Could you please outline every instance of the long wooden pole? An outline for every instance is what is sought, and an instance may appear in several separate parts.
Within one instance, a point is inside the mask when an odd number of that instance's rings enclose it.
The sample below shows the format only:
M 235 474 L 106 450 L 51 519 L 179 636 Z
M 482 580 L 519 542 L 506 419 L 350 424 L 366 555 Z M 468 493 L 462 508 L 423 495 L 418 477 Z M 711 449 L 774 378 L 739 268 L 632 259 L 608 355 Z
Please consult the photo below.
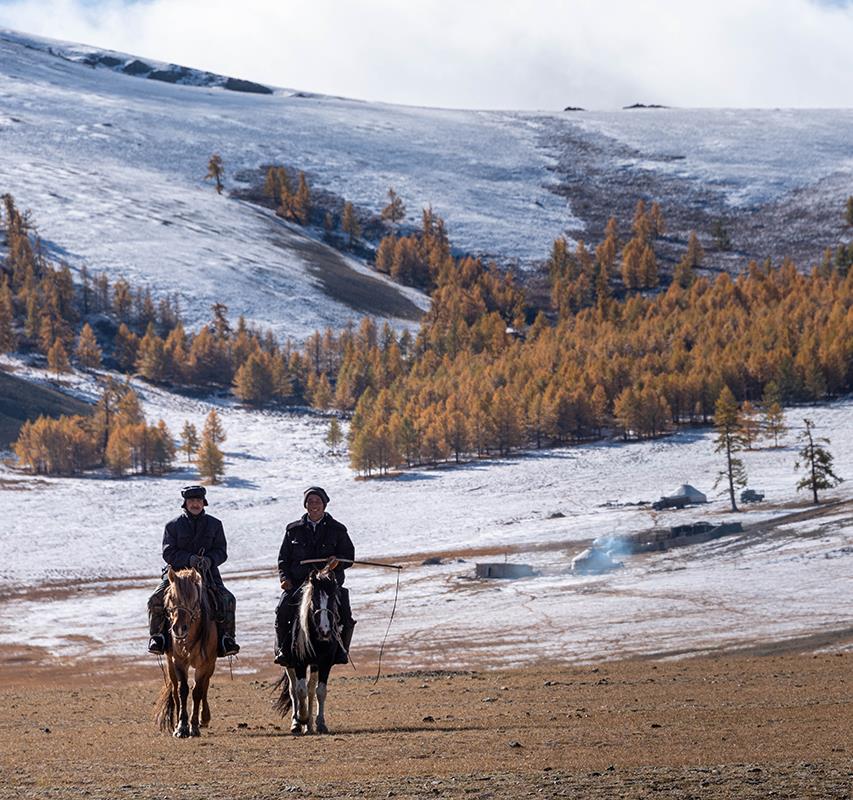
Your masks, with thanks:
M 376 562 L 350 559 L 333 556 L 332 558 L 336 559 L 336 560 L 353 564 L 366 565 L 399 570 L 404 568 L 400 565 L 392 565 Z M 328 563 L 329 558 L 322 558 L 320 559 L 308 559 L 299 561 L 300 565 L 324 563 Z

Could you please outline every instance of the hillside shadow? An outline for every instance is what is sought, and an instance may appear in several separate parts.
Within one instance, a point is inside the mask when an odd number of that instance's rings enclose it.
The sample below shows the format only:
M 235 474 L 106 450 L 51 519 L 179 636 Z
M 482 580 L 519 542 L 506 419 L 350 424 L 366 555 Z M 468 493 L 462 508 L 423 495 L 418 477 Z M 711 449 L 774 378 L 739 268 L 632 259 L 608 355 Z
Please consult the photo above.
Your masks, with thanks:
M 227 451 L 222 454 L 228 458 L 252 461 L 265 462 L 269 461 L 269 457 L 255 455 L 245 451 Z
M 313 239 L 279 220 L 271 222 L 271 239 L 275 245 L 294 253 L 304 260 L 308 273 L 317 281 L 326 295 L 360 313 L 378 316 L 393 317 L 418 322 L 425 313 L 399 290 L 387 282 L 355 270 L 340 253 L 328 245 Z M 264 220 L 270 221 L 265 215 Z
M 77 254 L 69 250 L 65 247 L 49 239 L 42 238 L 40 234 L 40 241 L 43 248 L 48 255 L 53 259 L 60 261 L 71 262 Z
M 76 415 L 87 416 L 92 413 L 92 405 L 52 387 L 29 381 L 0 370 L 0 449 L 9 445 L 17 438 L 21 428 L 26 421 L 33 421 L 40 415 L 56 418 L 62 415 Z
M 259 484 L 254 481 L 234 476 L 227 476 L 222 480 L 220 485 L 229 488 L 254 489 L 259 489 Z
M 695 443 L 704 438 L 708 429 L 703 427 L 680 430 L 654 439 L 634 440 L 606 439 L 558 445 L 552 448 L 546 447 L 515 452 L 505 456 L 490 456 L 458 462 L 443 462 L 432 466 L 426 465 L 410 468 L 411 470 L 385 476 L 371 476 L 370 480 L 414 481 L 435 479 L 445 472 L 454 471 L 480 471 L 495 467 L 513 467 L 524 461 L 564 460 L 569 461 L 577 459 L 581 454 L 591 450 L 620 451 L 628 447 L 645 446 L 677 446 Z
M 432 473 L 432 474 L 419 471 L 420 472 L 403 472 L 398 475 L 385 477 L 383 480 L 391 480 L 395 482 L 404 482 L 406 483 L 433 480 L 437 479 L 439 475 Z

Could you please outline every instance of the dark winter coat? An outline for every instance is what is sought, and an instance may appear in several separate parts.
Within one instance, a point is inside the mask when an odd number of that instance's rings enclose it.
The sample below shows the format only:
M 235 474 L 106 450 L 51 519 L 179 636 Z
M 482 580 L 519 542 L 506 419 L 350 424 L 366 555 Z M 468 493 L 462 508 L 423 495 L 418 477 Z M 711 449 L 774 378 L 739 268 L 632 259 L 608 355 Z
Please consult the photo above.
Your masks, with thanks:
M 211 560 L 210 581 L 221 586 L 222 582 L 218 567 L 227 560 L 227 545 L 223 527 L 220 520 L 203 512 L 195 517 L 186 511 L 166 524 L 162 549 L 164 561 L 176 570 L 190 567 L 190 556 L 195 555 L 203 555 Z
M 302 518 L 287 525 L 286 531 L 278 556 L 279 581 L 289 580 L 295 590 L 307 579 L 312 570 L 322 566 L 318 564 L 301 565 L 300 561 L 310 559 L 324 559 L 332 555 L 352 560 L 354 556 L 354 547 L 345 526 L 326 513 L 322 520 L 317 524 L 316 531 L 312 529 L 306 513 Z M 351 564 L 341 562 L 334 571 L 339 585 L 344 584 L 344 571 Z

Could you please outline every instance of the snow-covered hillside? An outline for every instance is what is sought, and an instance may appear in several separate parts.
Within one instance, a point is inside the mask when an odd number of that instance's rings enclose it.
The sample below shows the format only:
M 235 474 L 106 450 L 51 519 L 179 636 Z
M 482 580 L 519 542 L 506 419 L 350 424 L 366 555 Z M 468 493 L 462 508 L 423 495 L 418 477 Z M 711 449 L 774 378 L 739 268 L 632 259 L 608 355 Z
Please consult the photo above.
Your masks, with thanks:
M 155 290 L 180 292 L 191 323 L 205 317 L 214 298 L 225 302 L 232 310 L 301 339 L 317 326 L 342 325 L 353 313 L 324 297 L 310 278 L 303 258 L 272 240 L 279 222 L 248 205 L 218 196 L 203 179 L 211 153 L 221 153 L 228 176 L 266 164 L 285 163 L 306 170 L 315 186 L 332 189 L 358 205 L 378 210 L 387 201 L 386 192 L 393 185 L 406 202 L 413 221 L 429 203 L 450 221 L 455 240 L 463 248 L 484 249 L 486 245 L 510 257 L 529 258 L 540 255 L 566 220 L 565 202 L 547 190 L 549 156 L 537 146 L 537 130 L 496 115 L 381 106 L 331 98 L 305 97 L 288 90 L 262 96 L 146 80 L 60 58 L 61 46 L 37 50 L 14 37 L 0 35 L 0 188 L 13 194 L 20 208 L 32 208 L 56 252 L 76 268 L 83 264 L 150 284 Z
M 268 658 L 273 610 L 277 596 L 276 557 L 286 523 L 300 514 L 304 486 L 322 484 L 333 498 L 328 511 L 349 526 L 360 557 L 370 559 L 412 558 L 402 576 L 400 603 L 393 629 L 391 661 L 398 664 L 448 666 L 484 657 L 489 664 L 516 663 L 542 656 L 571 660 L 678 651 L 690 652 L 834 633 L 849 624 L 853 531 L 851 502 L 853 403 L 847 401 L 820 408 L 791 408 L 787 423 L 800 426 L 805 415 L 815 420 L 818 434 L 832 439 L 837 472 L 849 481 L 827 495 L 847 504 L 816 518 L 664 552 L 624 558 L 624 568 L 601 577 L 571 575 L 570 562 L 594 537 L 703 520 L 739 520 L 748 526 L 805 508 L 809 498 L 796 490 L 794 435 L 778 450 L 758 450 L 744 454 L 751 486 L 766 493 L 766 501 L 735 516 L 713 484 L 721 465 L 709 432 L 684 432 L 654 442 L 587 445 L 437 470 L 414 470 L 392 480 L 354 481 L 345 458 L 330 453 L 323 440 L 329 422 L 317 416 L 248 411 L 226 403 L 216 403 L 227 431 L 225 484 L 210 488 L 211 512 L 223 519 L 231 546 L 222 574 L 238 598 L 238 620 L 247 660 Z M 0 467 L 0 609 L 0 644 L 15 647 L 24 642 L 72 657 L 89 652 L 142 657 L 145 640 L 145 603 L 156 582 L 163 525 L 179 511 L 181 486 L 198 479 L 192 467 L 159 478 L 33 479 Z M 355 567 L 348 578 L 359 623 L 356 643 L 373 649 L 381 642 L 393 598 L 394 575 L 381 569 Z M 149 418 L 164 418 L 174 432 L 188 419 L 200 426 L 211 405 L 138 384 Z M 709 493 L 710 504 L 681 511 L 654 512 L 633 502 L 654 500 L 686 481 Z M 472 581 L 475 560 L 529 563 L 541 574 L 517 581 Z M 424 554 L 445 553 L 441 566 L 419 566 Z M 75 378 L 77 393 L 95 393 L 91 379 Z M 30 370 L 30 378 L 45 380 L 43 373 Z
M 303 234 L 262 209 L 217 193 L 202 180 L 210 154 L 220 152 L 228 172 L 227 188 L 239 188 L 233 176 L 269 163 L 287 163 L 308 171 L 313 184 L 378 212 L 391 185 L 405 198 L 412 219 L 428 203 L 445 218 L 456 247 L 528 264 L 544 256 L 558 234 L 585 235 L 597 225 L 584 197 L 605 217 L 611 200 L 630 208 L 644 186 L 683 192 L 681 217 L 738 207 L 753 228 L 768 231 L 761 208 L 791 208 L 791 197 L 832 199 L 850 191 L 853 112 L 748 112 L 676 111 L 577 114 L 449 111 L 398 107 L 276 90 L 271 96 L 233 92 L 216 85 L 169 84 L 81 63 L 92 50 L 0 32 L 0 188 L 33 213 L 55 257 L 180 296 L 190 325 L 206 320 L 214 300 L 279 334 L 301 339 L 320 326 L 340 327 L 360 311 L 325 294 Z M 223 519 L 231 546 L 224 577 L 238 598 L 238 625 L 247 661 L 268 657 L 278 589 L 274 566 L 285 523 L 299 515 L 302 489 L 318 482 L 333 496 L 329 511 L 348 525 L 362 558 L 409 559 L 391 639 L 393 664 L 451 666 L 483 656 L 486 664 L 517 663 L 543 656 L 573 660 L 639 654 L 688 652 L 814 635 L 831 638 L 849 626 L 853 406 L 849 400 L 821 408 L 789 410 L 791 426 L 807 414 L 832 441 L 838 472 L 849 481 L 828 495 L 845 503 L 823 515 L 669 552 L 627 558 L 622 569 L 602 577 L 577 577 L 568 572 L 571 558 L 597 536 L 698 520 L 733 518 L 711 487 L 720 467 L 709 432 L 685 431 L 655 442 L 574 447 L 372 481 L 354 481 L 345 456 L 329 453 L 323 441 L 329 421 L 307 412 L 247 411 L 227 401 L 190 399 L 139 383 L 146 415 L 178 432 L 186 419 L 199 426 L 214 403 L 227 429 L 225 484 L 211 489 L 211 512 Z M 180 509 L 179 488 L 198 479 L 191 465 L 159 478 L 34 479 L 0 465 L 0 645 L 13 648 L 27 644 L 70 657 L 92 654 L 142 657 L 146 638 L 145 602 L 157 579 L 163 524 Z M 792 439 L 785 448 L 745 454 L 751 485 L 767 493 L 767 503 L 737 517 L 747 524 L 772 521 L 806 501 L 795 493 Z M 393 599 L 393 576 L 376 568 L 353 568 L 349 578 L 358 625 L 355 648 L 380 643 Z M 713 503 L 695 510 L 655 514 L 631 503 L 652 499 L 686 481 L 713 495 Z M 473 582 L 473 561 L 505 558 L 531 564 L 540 574 L 514 582 Z M 77 374 L 67 387 L 90 399 L 97 393 L 92 377 Z M 33 380 L 48 380 L 45 374 L 7 356 L 3 362 Z M 388 284 L 385 289 L 425 308 L 426 298 Z M 446 559 L 436 567 L 419 564 L 423 555 L 440 552 Z M 367 266 L 348 258 L 348 268 L 367 274 Z M 827 235 L 848 235 L 833 221 Z
M 844 235 L 839 211 L 853 181 L 853 111 L 645 111 L 562 113 L 470 112 L 371 104 L 280 89 L 269 95 L 239 93 L 213 85 L 177 85 L 118 72 L 135 57 L 0 31 L 0 190 L 13 194 L 19 207 L 32 210 L 54 253 L 76 268 L 84 265 L 182 296 L 190 324 L 206 319 L 211 302 L 224 301 L 233 312 L 301 339 L 318 326 L 340 326 L 358 312 L 323 294 L 309 257 L 283 239 L 284 223 L 250 205 L 218 195 L 202 180 L 211 153 L 220 152 L 227 170 L 227 188 L 240 188 L 233 176 L 275 162 L 306 170 L 313 184 L 378 213 L 391 185 L 405 200 L 412 223 L 428 203 L 445 219 L 457 248 L 525 265 L 546 257 L 553 239 L 562 234 L 595 240 L 606 217 L 615 212 L 626 225 L 636 199 L 644 194 L 661 200 L 669 217 L 673 249 L 689 227 L 698 228 L 736 208 L 750 219 L 749 227 L 733 231 L 737 264 L 749 253 L 762 258 L 789 228 L 796 229 L 790 240 L 810 256 Z M 774 228 L 756 209 L 787 206 L 799 196 L 792 218 Z M 811 208 L 836 221 L 817 236 L 798 226 L 813 225 Z M 190 70 L 181 73 L 186 83 L 222 83 L 217 77 Z

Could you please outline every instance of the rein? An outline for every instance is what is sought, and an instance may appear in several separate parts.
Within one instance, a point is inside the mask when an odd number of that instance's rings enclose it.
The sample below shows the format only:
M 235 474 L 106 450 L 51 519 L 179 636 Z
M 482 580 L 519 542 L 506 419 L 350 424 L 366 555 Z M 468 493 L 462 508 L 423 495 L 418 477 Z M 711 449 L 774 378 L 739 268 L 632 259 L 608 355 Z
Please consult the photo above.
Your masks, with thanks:
M 401 568 L 397 572 L 395 595 L 391 613 L 384 637 L 380 649 L 378 659 L 378 663 L 376 676 L 373 682 L 374 686 L 378 682 L 381 671 L 381 663 L 385 645 L 393 618 L 396 610 L 399 591 Z
M 191 609 L 184 606 L 176 606 L 166 607 L 167 614 L 171 617 L 182 612 L 186 613 L 189 617 L 188 633 L 183 636 L 178 636 L 173 633 L 171 634 L 175 641 L 183 643 L 189 639 L 191 644 L 190 634 L 193 624 L 200 618 L 201 612 L 201 606 Z M 200 633 L 200 631 L 195 632 Z
M 188 614 L 190 618 L 190 622 L 194 622 L 200 615 L 200 607 L 196 607 L 195 609 L 191 609 L 184 606 L 179 606 L 175 605 L 177 606 L 172 606 L 167 609 L 167 613 L 176 612 L 180 612 L 182 611 Z
M 182 604 L 170 604 L 167 599 L 164 610 L 172 621 L 181 613 L 186 614 L 189 618 L 187 635 L 178 636 L 172 632 L 173 639 L 189 649 L 195 645 L 196 639 L 202 637 L 203 631 L 199 628 L 192 630 L 196 622 L 204 618 L 204 605 L 205 601 L 204 594 L 206 587 L 202 584 L 197 596 L 197 603 L 192 609 Z M 169 599 L 175 598 L 173 594 L 169 594 Z
M 374 685 L 378 682 L 381 672 L 381 662 L 385 646 L 396 609 L 398 600 L 400 584 L 400 575 L 403 568 L 401 565 L 386 564 L 384 563 L 351 559 L 336 556 L 332 556 L 338 561 L 356 565 L 362 565 L 380 567 L 388 569 L 393 569 L 397 571 L 395 595 L 391 612 L 386 630 L 380 648 L 376 676 L 373 681 Z M 317 559 L 304 559 L 299 562 L 302 565 L 328 563 L 329 558 L 321 558 Z

